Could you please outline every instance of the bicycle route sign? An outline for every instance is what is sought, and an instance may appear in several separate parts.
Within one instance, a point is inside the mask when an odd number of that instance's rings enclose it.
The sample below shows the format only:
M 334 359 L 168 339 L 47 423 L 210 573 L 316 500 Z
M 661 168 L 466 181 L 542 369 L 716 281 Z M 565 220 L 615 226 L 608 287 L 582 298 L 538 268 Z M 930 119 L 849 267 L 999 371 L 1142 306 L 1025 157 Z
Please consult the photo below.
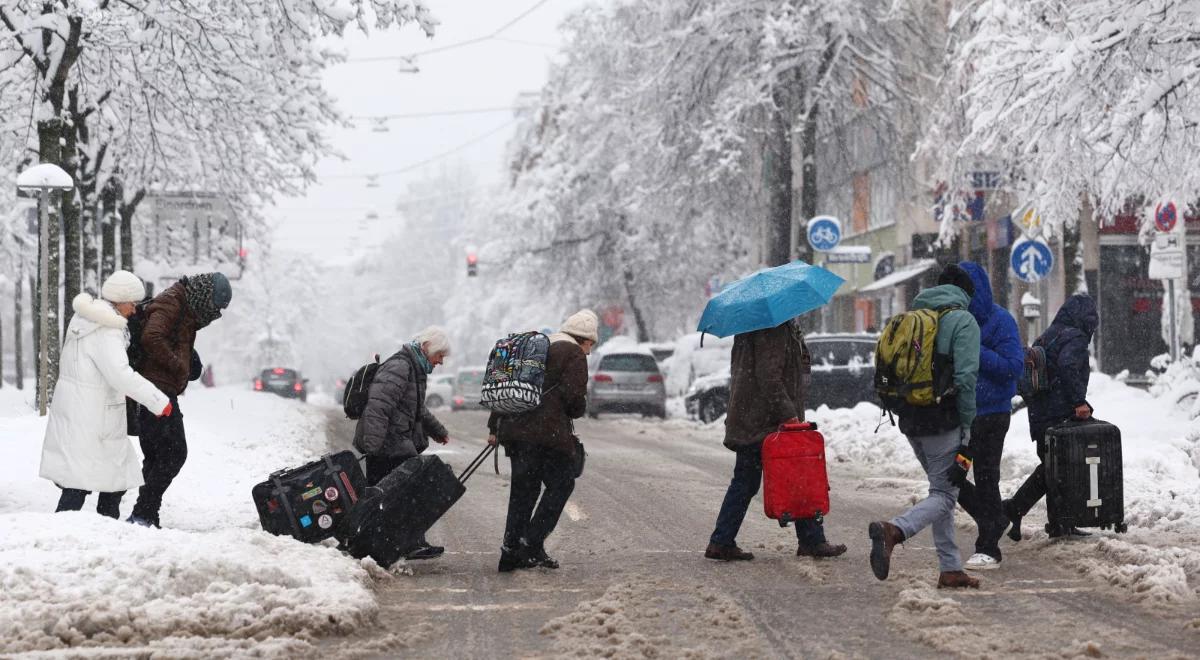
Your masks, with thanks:
M 807 238 L 810 245 L 815 250 L 822 252 L 832 251 L 839 245 L 842 237 L 842 228 L 840 220 L 831 216 L 816 216 L 807 222 Z

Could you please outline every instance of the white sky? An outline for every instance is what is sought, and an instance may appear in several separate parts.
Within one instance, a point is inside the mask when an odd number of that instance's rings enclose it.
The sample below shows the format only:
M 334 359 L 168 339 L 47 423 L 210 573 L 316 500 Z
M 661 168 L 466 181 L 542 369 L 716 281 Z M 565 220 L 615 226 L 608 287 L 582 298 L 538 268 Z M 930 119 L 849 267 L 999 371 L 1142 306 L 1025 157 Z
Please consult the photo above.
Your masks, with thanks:
M 514 130 L 510 125 L 460 152 L 412 172 L 379 178 L 379 188 L 368 188 L 366 178 L 337 178 L 403 168 L 455 148 L 512 120 L 511 112 L 492 113 L 390 120 L 387 133 L 373 132 L 370 121 L 358 120 L 356 129 L 331 131 L 332 144 L 347 159 L 326 158 L 316 168 L 321 181 L 300 198 L 282 198 L 266 213 L 277 225 L 273 248 L 310 255 L 318 262 L 342 261 L 355 251 L 354 242 L 387 233 L 397 224 L 395 207 L 407 184 L 447 164 L 464 163 L 476 173 L 482 184 L 498 180 L 504 146 Z M 347 63 L 330 68 L 325 83 L 346 115 L 363 116 L 511 107 L 520 91 L 537 91 L 545 82 L 548 64 L 557 49 L 497 40 L 493 40 L 418 57 L 419 73 L 401 73 L 402 61 Z M 343 43 L 349 59 L 404 55 L 485 36 L 539 4 L 537 0 L 429 0 L 429 5 L 441 23 L 434 38 L 429 39 L 414 26 L 368 36 L 349 30 Z M 588 0 L 548 0 L 501 34 L 502 38 L 551 45 L 562 43 L 557 27 L 568 13 L 586 4 Z M 366 233 L 356 231 L 371 210 L 380 216 Z

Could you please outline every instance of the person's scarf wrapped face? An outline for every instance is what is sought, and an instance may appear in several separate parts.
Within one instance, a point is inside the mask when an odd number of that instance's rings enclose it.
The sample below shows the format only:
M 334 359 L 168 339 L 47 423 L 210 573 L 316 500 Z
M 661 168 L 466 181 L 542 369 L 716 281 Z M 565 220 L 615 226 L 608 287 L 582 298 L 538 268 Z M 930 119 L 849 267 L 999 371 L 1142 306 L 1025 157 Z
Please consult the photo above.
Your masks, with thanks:
M 201 329 L 222 316 L 222 311 L 213 300 L 213 273 L 205 273 L 186 278 L 185 285 L 186 300 L 196 319 L 196 328 Z

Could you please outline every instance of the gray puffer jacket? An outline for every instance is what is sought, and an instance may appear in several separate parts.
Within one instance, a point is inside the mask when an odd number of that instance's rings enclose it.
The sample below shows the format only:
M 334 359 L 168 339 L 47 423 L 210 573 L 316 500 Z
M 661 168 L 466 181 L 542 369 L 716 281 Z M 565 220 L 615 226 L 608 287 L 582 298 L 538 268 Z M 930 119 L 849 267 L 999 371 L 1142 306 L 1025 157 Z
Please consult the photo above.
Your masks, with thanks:
M 368 400 L 363 413 L 357 424 L 354 441 L 355 448 L 365 455 L 399 458 L 411 458 L 423 452 L 428 446 L 430 438 L 443 438 L 447 436 L 447 430 L 424 405 L 427 378 L 410 346 L 406 346 L 380 365 L 368 392 Z

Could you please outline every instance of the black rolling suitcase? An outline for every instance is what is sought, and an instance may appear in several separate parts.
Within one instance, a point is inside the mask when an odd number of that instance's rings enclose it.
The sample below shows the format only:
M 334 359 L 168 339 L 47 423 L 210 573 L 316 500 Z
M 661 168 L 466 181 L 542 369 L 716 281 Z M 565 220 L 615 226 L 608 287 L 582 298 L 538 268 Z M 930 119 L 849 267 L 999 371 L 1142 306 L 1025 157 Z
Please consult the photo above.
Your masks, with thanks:
M 353 451 L 341 451 L 296 468 L 280 470 L 252 488 L 252 495 L 264 530 L 276 535 L 288 535 L 305 542 L 315 542 L 333 536 L 336 528 L 359 500 L 366 485 L 365 478 Z
M 422 537 L 465 493 L 465 483 L 496 447 L 487 446 L 457 478 L 450 467 L 435 455 L 418 456 L 405 461 L 374 486 L 366 488 L 360 503 L 342 522 L 337 529 L 337 536 L 343 550 L 356 558 L 370 557 L 383 567 L 388 567 L 417 547 Z
M 1084 421 L 1074 420 L 1049 428 L 1046 435 L 1047 449 L 1045 469 L 1047 489 L 1048 530 L 1055 526 L 1064 529 L 1071 527 L 1097 527 L 1125 533 L 1123 498 L 1123 472 L 1120 429 L 1113 424 L 1094 419 Z

